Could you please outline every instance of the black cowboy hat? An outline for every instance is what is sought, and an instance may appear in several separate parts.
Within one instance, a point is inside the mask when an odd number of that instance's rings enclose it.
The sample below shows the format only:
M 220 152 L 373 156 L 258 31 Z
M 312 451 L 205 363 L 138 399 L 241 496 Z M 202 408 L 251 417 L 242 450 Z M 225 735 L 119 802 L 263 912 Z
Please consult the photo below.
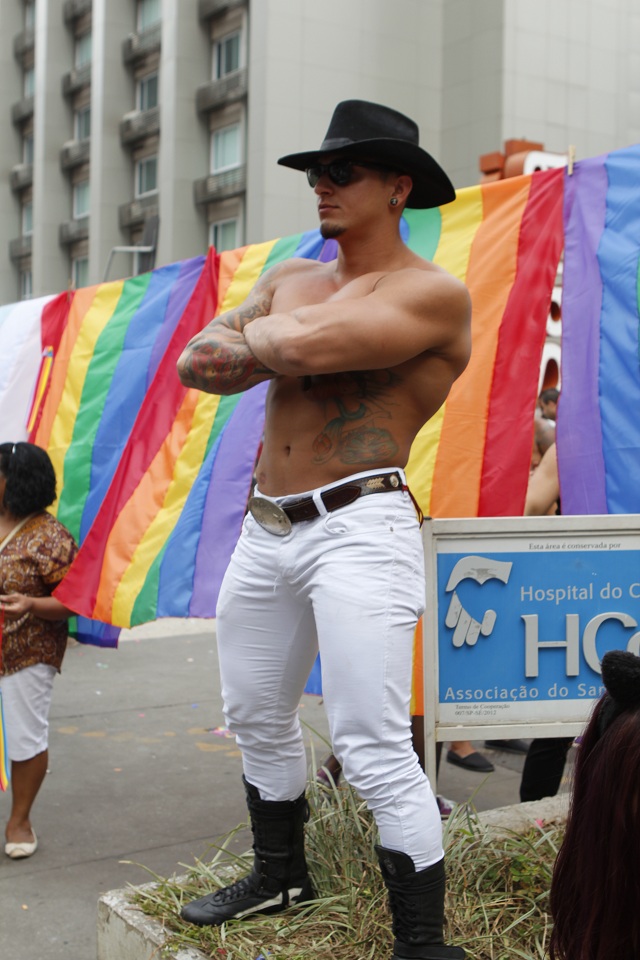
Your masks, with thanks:
M 346 100 L 336 106 L 325 138 L 319 150 L 287 155 L 278 160 L 278 164 L 298 170 L 305 170 L 317 163 L 323 154 L 345 154 L 350 158 L 377 161 L 413 178 L 413 187 L 407 202 L 408 208 L 432 208 L 455 200 L 455 190 L 447 175 L 434 158 L 419 146 L 419 131 L 416 123 L 398 111 L 382 105 L 362 100 Z

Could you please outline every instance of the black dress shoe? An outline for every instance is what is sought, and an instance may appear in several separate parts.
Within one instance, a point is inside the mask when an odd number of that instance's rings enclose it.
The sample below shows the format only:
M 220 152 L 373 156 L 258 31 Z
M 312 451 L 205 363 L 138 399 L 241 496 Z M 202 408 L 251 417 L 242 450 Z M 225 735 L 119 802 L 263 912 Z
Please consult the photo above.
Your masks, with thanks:
M 476 751 L 463 758 L 450 749 L 447 753 L 447 761 L 452 764 L 473 772 L 482 773 L 489 773 L 494 771 L 494 765 L 482 754 Z
M 513 739 L 509 740 L 488 740 L 484 742 L 485 747 L 492 749 L 519 754 L 527 754 L 529 746 L 527 742 L 521 739 Z

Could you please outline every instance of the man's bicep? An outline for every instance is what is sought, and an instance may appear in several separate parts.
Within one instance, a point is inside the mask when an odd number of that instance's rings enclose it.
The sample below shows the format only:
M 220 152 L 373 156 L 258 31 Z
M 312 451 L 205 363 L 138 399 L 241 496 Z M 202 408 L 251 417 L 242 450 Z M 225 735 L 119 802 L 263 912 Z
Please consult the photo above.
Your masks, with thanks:
M 388 325 L 397 336 L 404 337 L 410 346 L 417 342 L 423 345 L 423 349 L 436 349 L 447 346 L 468 331 L 470 315 L 470 304 L 466 288 L 451 278 L 444 279 L 439 275 L 426 281 L 402 282 L 401 278 L 394 279 L 394 283 L 378 287 L 370 296 L 371 303 L 379 307 L 379 321 Z
M 437 288 L 434 292 L 428 284 L 396 284 L 380 287 L 354 305 L 354 329 L 353 348 L 364 352 L 363 361 L 367 365 L 367 353 L 371 352 L 371 360 L 378 358 L 388 365 L 395 365 L 418 356 L 425 352 L 464 353 L 468 327 L 468 315 L 466 292 L 455 289 L 444 293 Z M 349 351 L 349 337 L 345 349 Z
M 257 322 L 251 329 L 251 342 L 258 356 L 265 360 L 262 350 L 265 345 L 270 349 L 269 358 L 280 365 L 279 372 L 292 376 L 308 373 L 315 374 L 331 373 L 362 369 L 374 369 L 396 365 L 418 355 L 428 348 L 430 340 L 425 336 L 424 323 L 406 314 L 396 305 L 391 308 L 364 300 L 341 301 L 297 310 L 290 317 L 275 315 Z M 256 333 L 263 330 L 269 333 L 267 340 L 262 342 L 254 338 L 254 328 Z

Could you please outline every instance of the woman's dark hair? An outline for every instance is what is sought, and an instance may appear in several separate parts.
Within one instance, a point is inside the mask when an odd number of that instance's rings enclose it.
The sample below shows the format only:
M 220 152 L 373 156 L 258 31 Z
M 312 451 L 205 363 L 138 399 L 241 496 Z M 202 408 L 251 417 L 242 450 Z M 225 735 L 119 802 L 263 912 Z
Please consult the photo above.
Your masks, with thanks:
M 572 799 L 564 840 L 557 858 L 552 879 L 550 902 L 554 923 L 550 944 L 550 960 L 637 960 L 640 956 L 640 872 L 638 865 L 640 858 L 640 658 L 626 652 L 613 651 L 603 657 L 603 678 L 609 691 L 597 702 L 579 748 L 575 768 Z M 628 672 L 625 688 L 612 696 L 613 685 L 606 679 L 605 664 L 608 657 L 609 665 Z M 627 692 L 635 685 L 635 697 Z
M 4 506 L 16 517 L 21 518 L 33 513 L 41 511 L 54 502 L 56 495 L 56 478 L 52 463 L 46 451 L 36 445 L 25 442 L 0 444 L 0 471 L 6 481 L 4 497 Z

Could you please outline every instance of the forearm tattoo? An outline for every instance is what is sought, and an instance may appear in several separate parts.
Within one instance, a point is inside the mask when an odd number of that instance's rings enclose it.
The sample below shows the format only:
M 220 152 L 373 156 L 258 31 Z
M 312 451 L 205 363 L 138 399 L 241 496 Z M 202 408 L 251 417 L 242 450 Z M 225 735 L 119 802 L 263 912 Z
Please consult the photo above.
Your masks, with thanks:
M 220 318 L 220 325 L 238 333 L 242 333 L 246 325 L 253 320 L 259 317 L 268 315 L 270 311 L 272 302 L 272 295 L 270 291 L 266 290 L 255 290 L 249 298 L 238 308 L 229 312 Z
M 191 386 L 210 393 L 230 393 L 241 392 L 262 381 L 273 378 L 276 374 L 257 359 L 245 341 L 243 332 L 248 323 L 257 318 L 269 314 L 273 296 L 271 281 L 273 277 L 272 270 L 269 283 L 262 286 L 258 284 L 244 303 L 239 307 L 226 313 L 207 327 L 189 344 L 182 361 L 182 381 Z
M 214 343 L 203 343 L 190 352 L 184 363 L 184 370 L 190 385 L 204 391 L 216 393 L 224 391 L 237 392 L 247 389 L 259 382 L 274 377 L 275 373 L 265 366 L 261 365 L 245 343 L 218 340 Z

